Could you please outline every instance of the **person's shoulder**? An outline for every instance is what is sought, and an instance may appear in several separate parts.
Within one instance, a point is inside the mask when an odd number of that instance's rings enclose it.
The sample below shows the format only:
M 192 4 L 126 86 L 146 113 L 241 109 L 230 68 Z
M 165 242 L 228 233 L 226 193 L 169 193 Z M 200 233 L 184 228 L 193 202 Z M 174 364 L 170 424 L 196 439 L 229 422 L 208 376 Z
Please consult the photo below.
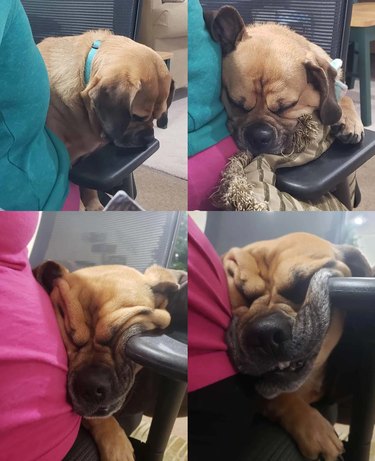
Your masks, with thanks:
M 16 5 L 20 3 L 20 0 L 0 0 L 0 6 L 1 16 L 2 20 L 4 17 L 6 18 L 10 11 L 13 10 Z
M 5 29 L 7 29 L 7 27 L 6 27 L 10 22 L 13 16 L 15 11 L 17 8 L 21 7 L 20 0 L 0 0 L 0 13 L 1 11 L 0 18 L 0 42 Z

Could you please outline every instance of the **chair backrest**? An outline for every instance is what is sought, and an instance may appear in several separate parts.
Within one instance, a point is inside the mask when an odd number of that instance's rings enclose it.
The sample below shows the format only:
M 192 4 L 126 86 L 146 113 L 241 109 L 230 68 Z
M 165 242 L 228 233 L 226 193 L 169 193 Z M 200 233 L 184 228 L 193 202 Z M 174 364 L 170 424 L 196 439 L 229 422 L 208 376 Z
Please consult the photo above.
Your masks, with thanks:
M 32 268 L 48 259 L 57 260 L 70 270 L 76 270 L 83 267 L 105 264 L 122 264 L 131 266 L 143 272 L 146 268 L 155 263 L 165 267 L 169 265 L 172 255 L 172 251 L 176 237 L 181 216 L 179 212 L 127 212 L 83 213 L 43 213 L 35 242 L 30 257 Z
M 62 36 L 77 35 L 89 30 L 102 29 L 109 29 L 116 34 L 127 36 L 135 40 L 138 28 L 138 20 L 141 9 L 141 0 L 26 0 L 21 0 L 28 16 L 36 43 L 47 37 L 54 36 Z
M 258 241 L 272 239 L 293 232 L 306 232 L 311 233 L 335 243 L 342 243 L 346 240 L 348 227 L 345 214 L 341 213 L 319 213 L 319 218 L 317 219 L 316 212 L 292 213 L 286 213 L 282 212 L 276 213 L 258 213 L 208 212 L 205 233 L 219 254 L 222 254 L 232 247 L 239 246 L 243 246 Z
M 179 212 L 147 212 L 68 213 L 43 213 L 35 241 L 30 256 L 31 267 L 35 267 L 46 260 L 54 260 L 64 265 L 68 270 L 72 271 L 91 266 L 113 264 L 123 264 L 137 269 L 142 272 L 153 263 L 165 267 L 186 270 L 187 266 L 187 239 L 186 214 Z M 187 332 L 187 303 L 179 303 L 178 307 L 171 306 L 172 322 L 168 331 L 175 332 L 176 338 L 185 340 Z
M 246 23 L 259 22 L 275 22 L 287 25 L 324 49 L 332 58 L 341 58 L 345 62 L 347 54 L 352 6 L 352 0 L 235 0 L 201 0 L 202 7 L 209 10 L 216 10 L 224 5 L 229 4 L 237 8 Z

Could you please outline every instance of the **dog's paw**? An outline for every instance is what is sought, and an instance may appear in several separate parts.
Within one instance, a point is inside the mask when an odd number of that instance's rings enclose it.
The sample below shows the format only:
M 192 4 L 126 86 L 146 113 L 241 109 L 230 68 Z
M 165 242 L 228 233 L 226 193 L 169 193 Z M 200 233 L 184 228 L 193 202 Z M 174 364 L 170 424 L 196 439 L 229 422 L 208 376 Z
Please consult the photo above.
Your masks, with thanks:
M 311 408 L 308 417 L 301 419 L 296 427 L 293 428 L 293 436 L 302 454 L 307 458 L 313 460 L 321 459 L 325 461 L 336 461 L 344 451 L 344 448 L 333 427 L 317 410 Z
M 135 461 L 134 452 L 132 445 L 123 430 L 116 432 L 115 437 L 108 436 L 110 437 L 100 446 L 100 457 L 101 461 Z
M 357 115 L 355 117 L 351 116 L 346 116 L 343 112 L 343 115 L 339 122 L 335 125 L 331 126 L 331 131 L 335 136 L 340 141 L 345 144 L 356 144 L 362 141 L 364 136 L 364 127 L 360 119 Z
M 82 424 L 91 432 L 99 451 L 101 461 L 134 461 L 134 451 L 131 443 L 124 431 L 114 417 L 110 417 L 106 418 L 83 418 Z
M 85 210 L 88 211 L 101 211 L 105 208 L 104 207 L 99 200 L 99 199 L 96 198 L 89 201 L 85 204 Z

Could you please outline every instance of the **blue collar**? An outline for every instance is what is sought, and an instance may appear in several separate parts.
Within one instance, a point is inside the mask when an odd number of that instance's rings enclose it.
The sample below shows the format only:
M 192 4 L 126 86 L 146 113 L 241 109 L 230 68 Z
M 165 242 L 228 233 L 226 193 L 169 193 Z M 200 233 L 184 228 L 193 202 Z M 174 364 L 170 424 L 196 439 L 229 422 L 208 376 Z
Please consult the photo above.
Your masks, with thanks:
M 101 40 L 96 40 L 91 46 L 90 52 L 88 54 L 85 65 L 84 75 L 84 79 L 85 85 L 87 85 L 90 79 L 91 69 L 92 67 L 92 63 L 97 51 L 101 44 Z
M 341 82 L 339 79 L 335 81 L 335 88 L 336 98 L 339 102 L 346 93 L 348 89 L 348 87 L 345 83 Z M 342 67 L 343 63 L 341 59 L 334 59 L 330 64 L 332 68 L 336 70 L 338 72 Z

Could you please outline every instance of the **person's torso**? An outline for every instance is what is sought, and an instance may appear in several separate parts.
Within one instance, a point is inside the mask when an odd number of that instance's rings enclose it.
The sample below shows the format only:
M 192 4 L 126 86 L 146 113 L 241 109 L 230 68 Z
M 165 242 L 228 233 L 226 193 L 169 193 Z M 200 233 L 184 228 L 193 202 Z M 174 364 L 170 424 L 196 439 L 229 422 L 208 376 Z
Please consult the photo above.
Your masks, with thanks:
M 69 161 L 65 146 L 45 129 L 45 122 L 48 109 L 50 92 L 47 72 L 42 57 L 34 42 L 28 20 L 19 0 L 0 0 L 2 15 L 0 19 L 0 187 L 0 208 L 21 210 L 60 209 L 66 196 L 68 184 L 67 180 Z

